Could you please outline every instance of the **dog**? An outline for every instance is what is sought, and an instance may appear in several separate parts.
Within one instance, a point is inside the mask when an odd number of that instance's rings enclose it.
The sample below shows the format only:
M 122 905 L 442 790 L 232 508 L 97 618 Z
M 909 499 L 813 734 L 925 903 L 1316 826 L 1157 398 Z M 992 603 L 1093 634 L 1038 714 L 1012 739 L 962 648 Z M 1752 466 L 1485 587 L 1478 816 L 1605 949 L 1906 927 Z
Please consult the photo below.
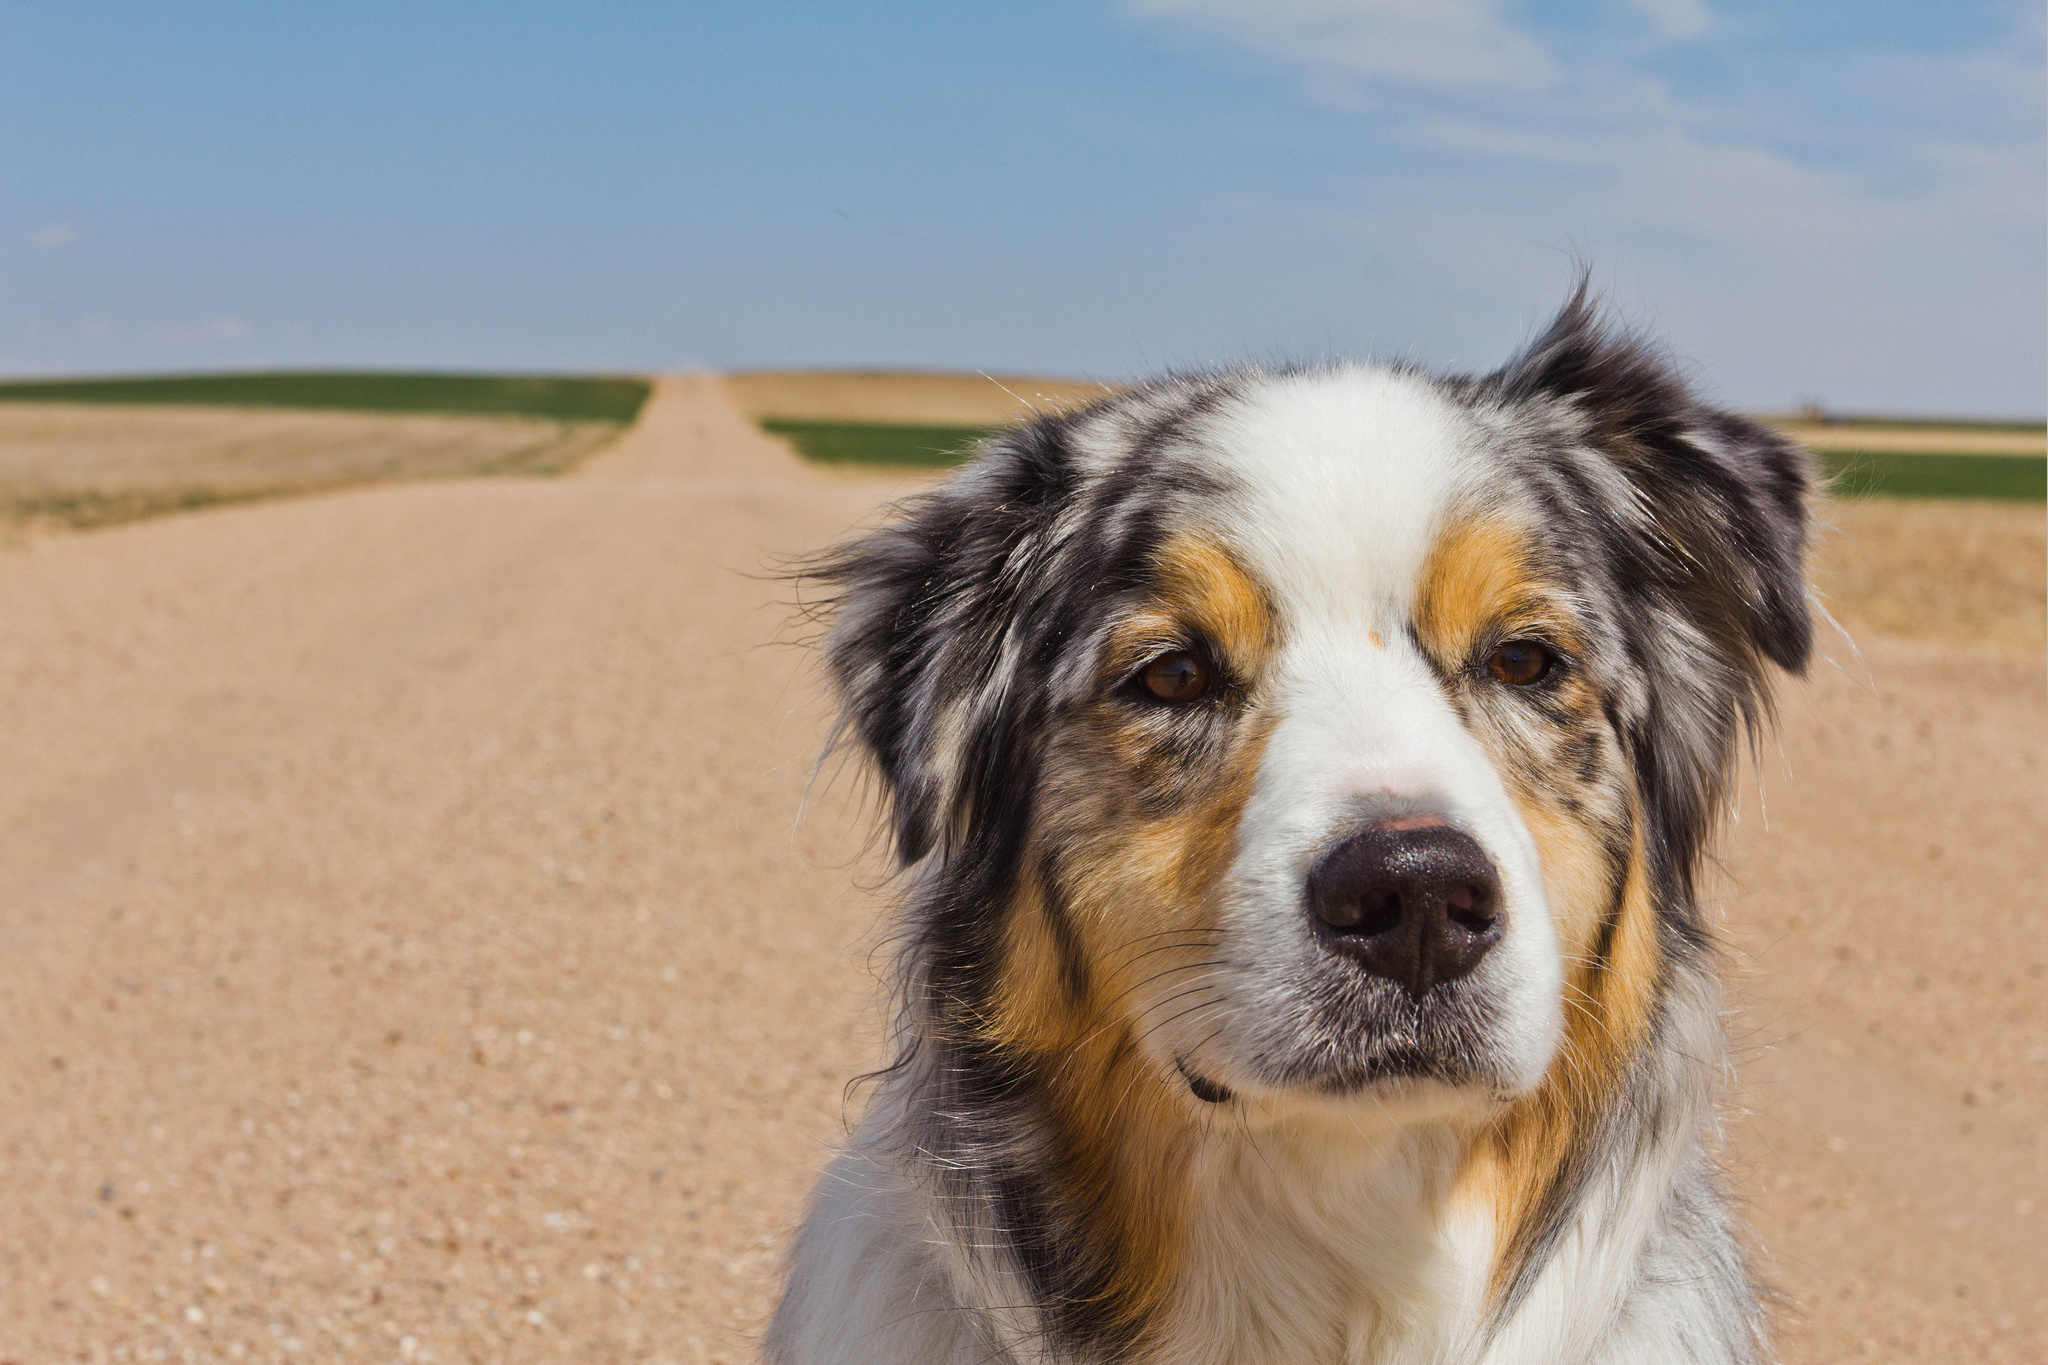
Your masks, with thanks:
M 1607 319 L 1582 280 L 1556 318 L 1506 366 L 1480 377 L 1350 362 L 1170 377 L 998 433 L 954 476 L 812 566 L 827 584 L 822 658 L 843 706 L 843 736 L 871 763 L 904 884 L 895 1051 L 849 1144 L 816 1188 L 765 1343 L 774 1365 L 1280 1362 L 1752 1362 L 1768 1358 L 1767 1324 L 1715 1166 L 1715 1094 L 1725 1064 L 1716 947 L 1698 886 L 1744 747 L 1770 726 L 1773 670 L 1802 671 L 1813 637 L 1804 566 L 1814 476 L 1804 452 L 1762 425 L 1703 403 L 1663 352 Z

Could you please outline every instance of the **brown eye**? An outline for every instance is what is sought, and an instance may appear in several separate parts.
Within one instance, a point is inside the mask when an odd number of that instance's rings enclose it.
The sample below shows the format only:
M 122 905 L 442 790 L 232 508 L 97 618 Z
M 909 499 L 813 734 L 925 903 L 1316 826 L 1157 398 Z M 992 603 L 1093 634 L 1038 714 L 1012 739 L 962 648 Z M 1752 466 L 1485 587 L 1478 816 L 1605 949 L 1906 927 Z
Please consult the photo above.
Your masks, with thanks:
M 1159 701 L 1174 704 L 1195 701 L 1207 691 L 1209 679 L 1208 668 L 1199 656 L 1189 651 L 1176 651 L 1162 655 L 1148 663 L 1140 674 L 1140 681 L 1148 694 Z
M 1498 646 L 1489 658 L 1488 671 L 1496 681 L 1513 686 L 1529 686 L 1539 682 L 1549 675 L 1555 665 L 1555 656 L 1543 645 L 1527 640 L 1511 640 Z

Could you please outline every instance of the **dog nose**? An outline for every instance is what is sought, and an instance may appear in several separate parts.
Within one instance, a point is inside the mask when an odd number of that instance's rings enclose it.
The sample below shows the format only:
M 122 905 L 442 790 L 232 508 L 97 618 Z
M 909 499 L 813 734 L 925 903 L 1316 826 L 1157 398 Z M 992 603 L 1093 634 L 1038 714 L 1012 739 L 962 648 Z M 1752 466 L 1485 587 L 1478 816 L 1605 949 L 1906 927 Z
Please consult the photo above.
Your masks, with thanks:
M 1436 986 L 1468 974 L 1502 936 L 1499 879 L 1490 859 L 1472 837 L 1447 825 L 1434 823 L 1420 827 L 1375 826 L 1358 834 L 1328 853 L 1309 874 L 1309 901 L 1332 946 L 1354 957 L 1367 971 L 1400 983 L 1417 999 Z

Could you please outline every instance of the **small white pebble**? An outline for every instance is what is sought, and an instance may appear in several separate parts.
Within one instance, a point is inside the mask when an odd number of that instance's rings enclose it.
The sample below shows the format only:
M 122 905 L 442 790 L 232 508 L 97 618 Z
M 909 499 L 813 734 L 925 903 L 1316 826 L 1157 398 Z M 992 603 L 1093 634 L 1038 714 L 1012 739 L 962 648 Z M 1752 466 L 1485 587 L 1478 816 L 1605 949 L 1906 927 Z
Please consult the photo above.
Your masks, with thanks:
M 582 1273 L 586 1279 L 593 1280 L 598 1279 L 601 1273 L 601 1268 L 595 1263 L 587 1263 L 583 1268 Z
M 545 1322 L 544 1315 L 537 1309 L 529 1309 L 524 1318 L 529 1325 L 540 1326 Z
M 195 1304 L 187 1307 L 184 1312 L 185 1319 L 188 1323 L 196 1325 L 204 1323 L 206 1315 L 203 1310 Z
M 523 1046 L 530 1045 L 535 1041 L 535 1035 L 531 1030 L 521 1029 L 516 1035 L 516 1040 L 518 1044 Z

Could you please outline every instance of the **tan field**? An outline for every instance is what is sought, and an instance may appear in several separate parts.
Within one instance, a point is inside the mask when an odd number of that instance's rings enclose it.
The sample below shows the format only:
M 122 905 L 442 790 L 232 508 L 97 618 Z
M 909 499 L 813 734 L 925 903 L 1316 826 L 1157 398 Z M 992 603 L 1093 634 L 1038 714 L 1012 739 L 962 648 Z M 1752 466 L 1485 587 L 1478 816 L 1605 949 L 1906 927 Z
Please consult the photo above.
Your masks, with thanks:
M 948 425 L 997 425 L 1020 420 L 1033 414 L 1083 404 L 1113 391 L 1113 383 L 1066 378 L 921 372 L 853 371 L 760 371 L 727 375 L 728 392 L 750 417 L 796 420 Z
M 1976 428 L 1908 425 L 1890 426 L 1879 424 L 1830 425 L 1796 421 L 1773 421 L 1774 425 L 1810 448 L 1821 450 L 1976 455 L 2048 456 L 2048 436 L 2039 431 L 2007 431 Z
M 1929 642 L 1964 641 L 2002 645 L 2037 657 L 2048 643 L 2043 604 L 2048 597 L 2048 547 L 2042 506 L 2028 503 L 1874 498 L 1826 505 L 1817 529 L 1814 574 L 1823 607 L 1857 637 L 1905 637 Z
M 617 424 L 504 417 L 413 415 L 236 408 L 0 403 L 0 521 L 48 520 L 76 526 L 98 525 L 163 511 L 376 481 L 498 473 L 552 473 L 569 467 L 619 432 Z
M 867 522 L 914 481 L 809 470 L 752 427 L 716 378 L 663 380 L 638 427 L 566 478 L 416 481 L 188 513 L 83 533 L 38 530 L 0 549 L 0 773 L 0 1037 L 0 1361 L 683 1362 L 750 1360 L 798 1203 L 844 1122 L 843 1082 L 875 1059 L 877 998 L 870 950 L 883 909 L 850 778 L 806 788 L 825 723 L 802 652 L 787 645 L 791 590 L 768 571 Z M 1783 1292 L 1787 1362 L 2048 1360 L 2048 949 L 2041 934 L 2048 711 L 2042 688 L 2043 516 L 2040 506 L 1873 504 L 1830 508 L 1821 584 L 1856 637 L 1784 694 L 1782 738 L 1761 761 L 1768 819 L 1752 797 L 1733 833 L 1721 896 L 1734 969 L 1730 1158 L 1766 1271 Z

